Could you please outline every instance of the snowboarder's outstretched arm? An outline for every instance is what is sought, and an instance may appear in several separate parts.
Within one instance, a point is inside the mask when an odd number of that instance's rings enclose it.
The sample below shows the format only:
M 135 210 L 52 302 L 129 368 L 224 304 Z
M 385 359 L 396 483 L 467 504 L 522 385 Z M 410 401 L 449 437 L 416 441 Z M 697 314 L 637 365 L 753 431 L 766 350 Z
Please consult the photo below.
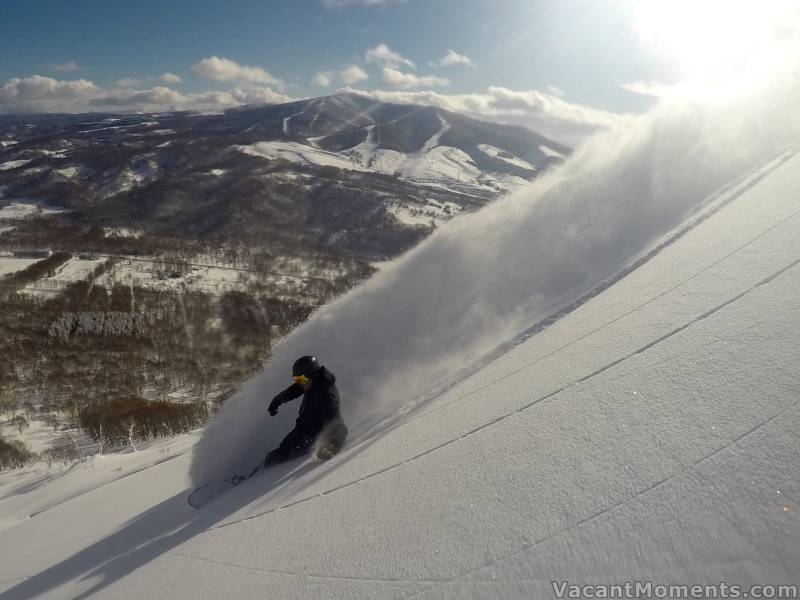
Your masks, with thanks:
M 275 396 L 271 402 L 268 409 L 270 415 L 275 416 L 278 411 L 278 407 L 282 404 L 290 401 L 302 396 L 304 392 L 303 388 L 300 384 L 296 383 L 290 386 Z

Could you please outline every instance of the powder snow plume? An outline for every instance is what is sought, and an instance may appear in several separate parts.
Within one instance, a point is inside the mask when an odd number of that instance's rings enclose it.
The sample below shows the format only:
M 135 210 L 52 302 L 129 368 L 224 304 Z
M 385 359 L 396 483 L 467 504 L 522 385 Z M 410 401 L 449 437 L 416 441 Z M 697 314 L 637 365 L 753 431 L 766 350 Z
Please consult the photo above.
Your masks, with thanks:
M 527 188 L 476 213 L 456 219 L 362 285 L 321 310 L 278 345 L 266 370 L 225 403 L 195 448 L 191 473 L 194 482 L 203 483 L 249 470 L 291 430 L 300 401 L 284 405 L 276 418 L 270 418 L 265 410 L 271 398 L 290 383 L 291 365 L 299 355 L 314 354 L 337 375 L 344 417 L 351 431 L 349 445 L 380 432 L 379 424 L 401 412 L 424 393 L 480 359 L 534 323 L 566 305 L 618 271 L 667 232 L 677 226 L 717 188 L 765 162 L 800 137 L 800 63 L 797 55 L 732 99 L 708 101 L 675 98 L 662 101 L 646 114 L 587 141 L 566 163 Z

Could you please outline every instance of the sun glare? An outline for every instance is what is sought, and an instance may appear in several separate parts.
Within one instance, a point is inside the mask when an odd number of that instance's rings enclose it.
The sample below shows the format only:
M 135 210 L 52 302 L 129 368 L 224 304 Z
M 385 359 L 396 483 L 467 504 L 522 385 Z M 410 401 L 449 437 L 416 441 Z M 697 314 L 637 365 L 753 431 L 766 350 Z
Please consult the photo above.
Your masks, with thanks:
M 739 76 L 745 70 L 764 68 L 775 61 L 790 38 L 795 36 L 800 15 L 800 6 L 796 0 L 636 0 L 633 26 L 644 42 L 677 65 L 683 77 L 694 80 L 722 80 Z

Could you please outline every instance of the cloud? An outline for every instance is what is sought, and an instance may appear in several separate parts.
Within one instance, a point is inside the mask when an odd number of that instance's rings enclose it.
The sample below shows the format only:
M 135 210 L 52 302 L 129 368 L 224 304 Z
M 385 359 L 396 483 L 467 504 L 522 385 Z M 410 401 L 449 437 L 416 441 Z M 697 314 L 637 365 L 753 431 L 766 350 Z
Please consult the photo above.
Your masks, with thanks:
M 104 89 L 87 80 L 62 81 L 37 75 L 26 78 L 10 79 L 0 86 L 0 113 L 27 112 L 59 112 L 78 113 L 104 108 L 123 112 L 134 111 L 195 110 L 219 110 L 247 104 L 272 104 L 288 102 L 293 99 L 267 86 L 236 87 L 228 91 L 212 91 L 184 94 L 164 86 L 157 86 L 150 89 L 138 90 L 123 88 Z
M 620 84 L 620 87 L 635 94 L 645 96 L 657 98 L 662 98 L 670 96 L 678 95 L 682 90 L 688 92 L 691 86 L 685 85 L 672 85 L 654 81 L 640 81 Z
M 468 57 L 452 50 L 448 50 L 446 55 L 439 60 L 436 64 L 441 67 L 449 67 L 457 65 L 463 65 L 475 68 L 477 67 L 472 60 Z
M 242 89 L 237 87 L 230 91 L 212 91 L 197 93 L 185 94 L 160 85 L 151 89 L 129 93 L 113 92 L 102 97 L 95 98 L 90 101 L 91 106 L 122 107 L 128 110 L 186 110 L 193 109 L 208 110 L 229 108 L 246 104 L 273 104 L 287 102 L 292 99 L 287 96 L 277 92 L 268 87 Z
M 368 79 L 368 75 L 363 69 L 356 65 L 352 65 L 337 72 L 331 71 L 323 71 L 317 72 L 311 81 L 312 85 L 319 87 L 329 87 L 335 80 L 346 86 L 352 85 Z
M 339 81 L 346 85 L 351 85 L 366 80 L 368 77 L 367 73 L 362 69 L 356 65 L 352 65 L 342 70 L 337 74 Z
M 173 84 L 178 84 L 182 82 L 181 77 L 177 75 L 170 72 L 164 72 L 159 78 L 159 82 L 166 85 Z
M 64 63 L 50 63 L 43 66 L 49 70 L 60 72 L 73 72 L 79 70 L 80 66 L 74 61 L 68 61 Z
M 454 112 L 465 114 L 479 119 L 506 124 L 524 126 L 568 145 L 576 145 L 590 135 L 598 131 L 625 124 L 630 119 L 630 115 L 617 114 L 569 102 L 561 98 L 534 90 L 518 92 L 492 85 L 484 93 L 460 94 L 444 94 L 430 90 L 409 91 L 379 90 L 368 92 L 351 89 L 342 90 L 361 94 L 380 101 L 404 104 L 417 104 L 435 106 Z
M 377 46 L 367 51 L 365 57 L 367 62 L 382 66 L 396 68 L 403 65 L 407 66 L 413 69 L 415 67 L 414 63 L 400 54 L 391 50 L 386 44 L 382 43 Z
M 545 89 L 547 90 L 547 92 L 554 96 L 556 96 L 560 97 L 565 95 L 564 91 L 557 87 L 553 85 L 547 85 Z
M 321 0 L 321 4 L 327 9 L 331 10 L 336 9 L 345 8 L 353 6 L 374 7 L 379 7 L 403 3 L 407 0 Z
M 93 82 L 83 79 L 67 81 L 63 81 L 37 75 L 26 78 L 14 78 L 7 81 L 0 87 L 0 109 L 5 112 L 22 111 L 62 110 L 64 106 L 87 100 L 96 95 L 100 90 Z
M 237 104 L 279 104 L 291 102 L 295 99 L 282 93 L 277 92 L 269 87 L 266 86 L 262 87 L 255 87 L 244 89 L 236 88 L 229 92 Z
M 243 66 L 229 59 L 214 56 L 201 60 L 190 68 L 191 72 L 200 77 L 216 81 L 236 81 L 257 84 L 263 84 L 273 86 L 279 89 L 284 89 L 285 85 L 283 81 L 274 77 L 263 69 L 259 67 Z
M 148 105 L 153 105 L 174 106 L 185 103 L 187 97 L 178 92 L 165 87 L 158 86 L 148 90 L 136 91 L 127 93 L 117 92 L 104 96 L 91 99 L 89 103 L 94 106 L 114 106 L 137 107 Z
M 441 77 L 433 76 L 418 76 L 414 74 L 404 73 L 391 67 L 383 67 L 383 81 L 391 86 L 406 89 L 417 89 L 427 87 L 446 86 L 450 84 L 450 80 Z
M 311 80 L 311 84 L 318 87 L 329 87 L 333 81 L 334 73 L 330 71 L 321 71 L 317 72 Z
M 116 86 L 124 88 L 134 88 L 142 84 L 142 80 L 135 78 L 123 78 L 117 81 L 116 82 Z

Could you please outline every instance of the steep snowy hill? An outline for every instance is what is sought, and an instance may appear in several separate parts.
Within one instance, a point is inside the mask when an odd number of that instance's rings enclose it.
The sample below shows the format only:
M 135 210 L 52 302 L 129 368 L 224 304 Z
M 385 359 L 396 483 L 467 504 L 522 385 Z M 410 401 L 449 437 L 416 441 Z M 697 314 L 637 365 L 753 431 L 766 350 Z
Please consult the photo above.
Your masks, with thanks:
M 8 550 L 0 567 L 3 597 L 204 598 L 232 597 L 421 598 L 553 597 L 553 580 L 582 585 L 640 580 L 663 584 L 796 584 L 800 552 L 800 486 L 795 475 L 800 465 L 797 343 L 800 317 L 796 294 L 800 280 L 800 155 L 796 146 L 720 193 L 671 237 L 647 262 L 551 325 L 372 436 L 367 436 L 330 462 L 299 461 L 271 471 L 196 512 L 186 506 L 185 456 L 123 479 L 57 506 L 1 534 L 0 544 Z
M 92 474 L 103 486 L 87 490 L 80 465 L 50 483 L 30 473 L 4 475 L 0 508 L 17 517 L 26 504 L 36 513 L 20 522 L 7 518 L 1 533 L 0 590 L 3 598 L 204 598 L 237 597 L 302 598 L 553 598 L 553 580 L 579 585 L 649 580 L 657 584 L 798 584 L 800 525 L 798 362 L 800 259 L 800 71 L 788 63 L 772 80 L 726 100 L 666 101 L 625 128 L 596 137 L 531 188 L 453 221 L 362 285 L 322 309 L 278 346 L 266 371 L 224 404 L 192 450 L 155 466 Z M 300 460 L 275 468 L 195 511 L 185 502 L 193 486 L 249 469 L 291 426 L 296 407 L 284 406 L 276 418 L 266 416 L 266 400 L 289 383 L 289 367 L 298 354 L 315 353 L 338 375 L 351 439 L 343 452 L 328 462 Z M 483 141 L 484 149 L 503 158 L 500 144 Z M 157 463 L 153 456 L 132 455 L 138 466 Z

